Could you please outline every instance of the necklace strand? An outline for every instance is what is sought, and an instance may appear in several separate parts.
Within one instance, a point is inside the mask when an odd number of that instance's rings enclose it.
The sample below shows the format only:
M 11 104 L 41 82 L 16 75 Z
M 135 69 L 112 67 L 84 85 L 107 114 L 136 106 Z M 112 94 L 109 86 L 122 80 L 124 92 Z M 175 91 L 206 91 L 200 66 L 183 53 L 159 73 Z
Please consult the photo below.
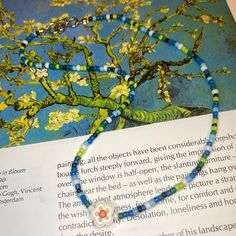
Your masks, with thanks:
M 25 65 L 39 69 L 43 68 L 55 70 L 76 71 L 113 72 L 123 77 L 128 84 L 129 89 L 129 93 L 124 103 L 120 104 L 118 108 L 110 113 L 100 124 L 93 134 L 81 145 L 72 163 L 70 175 L 78 197 L 85 207 L 89 209 L 91 217 L 97 227 L 100 227 L 112 224 L 114 221 L 129 217 L 133 217 L 156 206 L 160 202 L 166 198 L 185 188 L 198 174 L 204 166 L 211 152 L 212 147 L 215 141 L 217 132 L 218 124 L 219 100 L 219 92 L 206 64 L 194 51 L 190 50 L 182 44 L 146 27 L 135 21 L 122 15 L 116 14 L 106 14 L 108 15 L 92 16 L 79 20 L 75 17 L 68 18 L 66 20 L 48 24 L 46 29 L 36 31 L 28 36 L 22 43 L 19 52 L 20 58 Z M 103 132 L 107 125 L 113 121 L 116 117 L 121 116 L 125 108 L 134 100 L 136 83 L 126 72 L 118 68 L 105 66 L 71 65 L 63 65 L 46 62 L 40 63 L 35 63 L 27 59 L 25 54 L 27 45 L 37 37 L 46 33 L 55 34 L 62 33 L 68 28 L 74 28 L 81 24 L 85 25 L 94 22 L 102 21 L 104 20 L 109 21 L 114 20 L 118 20 L 132 27 L 148 36 L 173 46 L 184 53 L 192 59 L 194 59 L 204 74 L 210 88 L 212 96 L 212 115 L 211 128 L 207 142 L 202 154 L 199 159 L 196 166 L 182 180 L 160 194 L 133 208 L 127 211 L 119 212 L 115 212 L 115 208 L 113 204 L 109 202 L 100 202 L 92 203 L 83 192 L 78 174 L 79 174 L 78 166 L 82 157 L 83 157 L 89 147 L 101 132 Z

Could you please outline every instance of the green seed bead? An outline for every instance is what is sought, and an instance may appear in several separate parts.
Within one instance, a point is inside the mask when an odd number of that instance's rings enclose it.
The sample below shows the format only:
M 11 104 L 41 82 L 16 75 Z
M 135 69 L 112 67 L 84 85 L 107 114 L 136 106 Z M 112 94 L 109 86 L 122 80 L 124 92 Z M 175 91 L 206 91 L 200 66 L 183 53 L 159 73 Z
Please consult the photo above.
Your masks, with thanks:
M 174 186 L 176 189 L 178 191 L 186 187 L 186 185 L 182 182 L 180 182 L 175 185 Z
M 206 163 L 206 159 L 202 157 L 199 159 L 199 162 L 201 162 L 205 164 Z
M 122 213 L 118 213 L 118 218 L 119 220 L 123 218 L 123 214 Z
M 100 126 L 99 125 L 98 129 L 101 133 L 102 132 L 104 131 L 104 127 Z

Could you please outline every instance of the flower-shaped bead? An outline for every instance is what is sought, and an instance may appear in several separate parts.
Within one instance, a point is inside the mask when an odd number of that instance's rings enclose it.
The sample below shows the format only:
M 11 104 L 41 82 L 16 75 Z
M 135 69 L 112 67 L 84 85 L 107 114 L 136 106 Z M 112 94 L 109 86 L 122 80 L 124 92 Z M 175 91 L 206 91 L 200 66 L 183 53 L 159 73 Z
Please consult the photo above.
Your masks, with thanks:
M 90 214 L 92 219 L 97 227 L 101 227 L 108 226 L 112 224 L 114 219 L 114 206 L 109 202 L 110 203 L 99 201 L 94 204 L 96 205 L 91 205 L 90 208 Z

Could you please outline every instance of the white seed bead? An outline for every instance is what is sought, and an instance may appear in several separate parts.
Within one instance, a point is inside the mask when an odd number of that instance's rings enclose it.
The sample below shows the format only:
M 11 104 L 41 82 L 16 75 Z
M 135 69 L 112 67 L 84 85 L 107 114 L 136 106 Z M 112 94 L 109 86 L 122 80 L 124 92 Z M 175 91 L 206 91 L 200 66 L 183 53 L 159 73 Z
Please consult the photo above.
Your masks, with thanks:
M 208 69 L 208 68 L 205 63 L 202 63 L 201 66 L 201 71 L 203 72 Z
M 83 24 L 87 24 L 88 22 L 88 20 L 87 19 L 83 19 L 82 22 Z
M 81 148 L 83 148 L 85 150 L 89 149 L 88 148 L 88 146 L 83 144 L 82 143 Z
M 118 115 L 121 115 L 121 111 L 117 109 L 116 111 Z
M 27 40 L 23 40 L 22 43 L 26 45 L 28 45 L 28 41 Z
M 106 119 L 108 123 L 111 123 L 112 122 L 112 118 L 108 117 Z
M 75 179 L 74 181 L 73 179 L 73 184 L 75 187 L 75 185 L 80 183 L 79 179 Z
M 130 75 L 126 75 L 125 78 L 126 82 L 127 81 L 130 79 Z
M 208 145 L 206 145 L 205 148 L 206 151 L 211 151 L 212 147 Z
M 126 19 L 126 17 L 124 15 L 122 18 L 123 23 Z
M 212 79 L 211 75 L 210 77 L 207 77 L 208 82 L 209 81 L 212 80 Z
M 108 20 L 110 20 L 110 15 L 108 13 L 106 16 L 107 21 Z
M 104 71 L 107 71 L 108 67 L 107 66 L 103 66 Z
M 77 65 L 76 68 L 77 71 L 80 71 L 80 65 Z
M 45 66 L 46 69 L 49 69 L 49 63 L 47 61 L 44 66 Z
M 214 89 L 211 91 L 212 95 L 219 94 L 219 90 L 218 89 Z
M 180 51 L 184 45 L 180 43 L 177 45 L 177 47 Z
M 186 179 L 187 178 L 184 178 L 180 181 L 183 182 L 186 187 L 189 183 Z
M 152 36 L 154 32 L 155 31 L 150 30 L 152 31 L 149 31 L 149 36 Z
M 147 210 L 151 209 L 152 207 L 149 201 L 146 201 L 144 204 Z

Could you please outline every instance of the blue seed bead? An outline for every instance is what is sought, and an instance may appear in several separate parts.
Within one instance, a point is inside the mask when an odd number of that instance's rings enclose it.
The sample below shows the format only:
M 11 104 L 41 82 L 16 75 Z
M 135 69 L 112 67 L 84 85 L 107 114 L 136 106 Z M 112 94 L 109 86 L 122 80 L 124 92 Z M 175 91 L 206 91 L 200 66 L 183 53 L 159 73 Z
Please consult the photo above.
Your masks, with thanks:
M 212 146 L 213 144 L 213 142 L 209 141 L 207 143 L 208 146 Z
M 209 77 L 210 75 L 210 73 L 208 69 L 204 70 L 204 73 L 206 77 Z
M 77 189 L 81 189 L 81 185 L 79 183 L 75 185 L 76 190 Z
M 133 214 L 135 217 L 138 213 L 138 210 L 136 206 L 135 208 L 132 209 Z
M 206 156 L 206 157 L 210 155 L 210 151 L 206 150 L 205 150 L 202 155 Z
M 194 179 L 196 175 L 197 174 L 191 173 L 190 174 L 191 178 Z
M 78 165 L 80 161 L 80 159 L 75 158 L 74 160 L 72 166 L 73 164 Z
M 81 197 L 85 194 L 82 192 L 78 193 L 77 192 L 77 196 L 81 199 Z
M 101 124 L 105 126 L 109 123 L 108 122 L 107 120 L 103 120 Z
M 112 112 L 109 116 L 111 119 L 115 118 L 115 116 Z
M 143 207 L 144 206 L 141 205 L 137 206 L 138 213 L 139 212 L 145 211 L 143 209 Z
M 118 116 L 122 114 L 121 113 L 120 109 L 117 109 L 116 111 L 118 115 Z
M 94 66 L 94 70 L 96 71 L 100 71 L 100 66 Z
M 214 107 L 219 108 L 219 103 L 217 102 L 213 102 L 212 107 L 212 108 L 216 108 Z
M 95 138 L 92 134 L 87 141 L 90 145 L 94 140 Z
M 70 173 L 71 177 L 76 175 L 78 173 L 76 172 L 71 171 Z
M 195 175 L 196 175 L 200 172 L 195 168 L 194 168 L 191 173 Z
M 214 143 L 216 136 L 216 135 L 211 134 L 209 138 L 209 141 L 213 143 Z
M 134 216 L 134 212 L 131 210 L 129 211 L 128 212 L 128 216 L 132 216 L 130 217 Z
M 169 196 L 173 194 L 170 189 L 166 191 L 167 196 Z
M 128 24 L 130 24 L 130 21 L 132 21 L 128 18 L 126 18 L 124 22 Z
M 88 147 L 90 144 L 86 141 L 82 144 Z
M 147 29 L 145 32 L 146 35 L 149 35 L 150 29 Z
M 77 175 L 72 175 L 71 177 L 72 181 L 74 181 L 78 179 Z
M 167 193 L 165 191 L 160 194 L 164 197 L 162 198 L 165 198 L 167 197 Z
M 199 57 L 199 56 L 195 54 L 195 57 L 194 58 L 197 63 L 198 64 L 200 65 L 205 62 Z
M 175 46 L 176 43 L 177 42 L 173 40 L 168 38 L 165 38 L 165 41 L 169 44 L 173 46 Z
M 155 200 L 153 199 L 152 198 L 149 202 L 151 206 L 155 206 L 156 204 Z
M 101 20 L 106 20 L 106 15 L 102 15 L 104 16 L 101 16 Z
M 189 175 L 187 176 L 185 177 L 187 178 L 185 178 L 188 183 L 192 182 L 193 178 Z
M 213 113 L 213 118 L 217 118 L 216 119 L 218 118 L 218 113 L 219 112 L 215 111 Z
M 152 36 L 152 37 L 157 38 L 158 38 L 160 34 L 156 32 L 154 32 Z
M 76 193 L 78 193 L 82 192 L 82 191 L 79 187 L 77 190 L 76 188 Z
M 123 217 L 125 217 L 129 216 L 129 212 L 125 211 L 127 212 L 123 212 Z
M 118 115 L 117 111 L 116 110 L 111 113 L 115 116 L 113 117 L 115 117 L 119 116 Z
M 163 200 L 164 198 L 161 194 L 159 195 L 158 196 L 154 198 L 154 201 L 157 203 Z

